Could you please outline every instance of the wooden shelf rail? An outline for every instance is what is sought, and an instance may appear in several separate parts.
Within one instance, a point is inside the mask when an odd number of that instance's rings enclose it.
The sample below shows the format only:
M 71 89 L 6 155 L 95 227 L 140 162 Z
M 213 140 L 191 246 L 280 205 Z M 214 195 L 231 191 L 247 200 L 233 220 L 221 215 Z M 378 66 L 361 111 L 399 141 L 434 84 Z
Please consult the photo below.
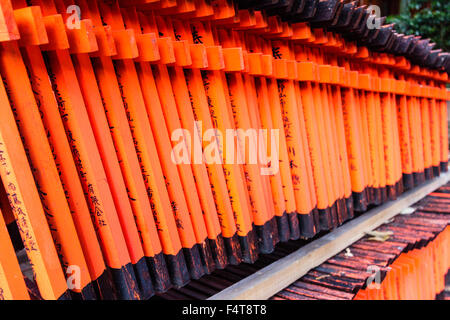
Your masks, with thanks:
M 349 222 L 323 237 L 301 248 L 292 254 L 281 259 L 213 296 L 207 300 L 264 300 L 269 298 L 294 282 L 311 270 L 329 259 L 363 237 L 365 233 L 373 230 L 400 213 L 405 209 L 423 198 L 430 193 L 448 182 L 450 178 L 450 173 L 447 172 L 415 189 L 407 192 L 394 201 L 388 202 L 376 208 Z

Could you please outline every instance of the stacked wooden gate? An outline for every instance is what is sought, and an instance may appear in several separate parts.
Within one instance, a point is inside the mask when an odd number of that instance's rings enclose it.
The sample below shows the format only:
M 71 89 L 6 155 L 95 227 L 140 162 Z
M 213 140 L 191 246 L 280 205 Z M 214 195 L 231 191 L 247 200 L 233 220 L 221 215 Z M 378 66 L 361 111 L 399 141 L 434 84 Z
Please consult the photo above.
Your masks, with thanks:
M 448 169 L 447 90 L 450 56 L 419 37 L 396 34 L 391 24 L 371 29 L 368 19 L 383 22 L 355 2 L 331 1 L 126 0 L 0 0 L 0 174 L 1 178 L 0 253 L 0 299 L 30 298 L 5 225 L 16 224 L 34 274 L 33 278 L 43 299 L 145 299 L 232 264 L 253 263 L 261 253 L 271 253 L 278 242 L 301 238 L 308 239 L 337 227 L 372 205 L 380 205 Z

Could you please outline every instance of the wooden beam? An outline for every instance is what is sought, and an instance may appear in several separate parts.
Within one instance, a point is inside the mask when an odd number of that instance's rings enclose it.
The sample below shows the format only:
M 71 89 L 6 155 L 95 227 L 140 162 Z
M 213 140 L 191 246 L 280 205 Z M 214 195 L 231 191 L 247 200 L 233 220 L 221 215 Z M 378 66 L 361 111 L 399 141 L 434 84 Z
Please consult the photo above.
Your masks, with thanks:
M 312 269 L 323 263 L 363 237 L 365 233 L 375 229 L 397 215 L 404 209 L 419 201 L 430 193 L 448 182 L 450 178 L 450 173 L 447 172 L 417 188 L 406 192 L 395 201 L 391 201 L 366 213 L 323 237 L 301 248 L 295 252 L 281 259 L 208 299 L 211 300 L 265 300 L 292 284 Z

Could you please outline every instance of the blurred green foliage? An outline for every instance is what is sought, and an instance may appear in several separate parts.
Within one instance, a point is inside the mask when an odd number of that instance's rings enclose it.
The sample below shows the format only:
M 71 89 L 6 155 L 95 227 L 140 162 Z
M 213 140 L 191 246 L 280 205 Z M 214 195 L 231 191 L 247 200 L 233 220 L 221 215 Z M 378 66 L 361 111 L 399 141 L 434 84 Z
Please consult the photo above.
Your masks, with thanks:
M 436 48 L 440 48 L 446 51 L 450 51 L 450 0 L 409 0 L 405 7 L 405 10 L 399 15 L 388 17 L 388 23 L 397 23 L 396 29 L 398 33 L 420 35 L 423 39 L 430 38 L 437 44 Z

